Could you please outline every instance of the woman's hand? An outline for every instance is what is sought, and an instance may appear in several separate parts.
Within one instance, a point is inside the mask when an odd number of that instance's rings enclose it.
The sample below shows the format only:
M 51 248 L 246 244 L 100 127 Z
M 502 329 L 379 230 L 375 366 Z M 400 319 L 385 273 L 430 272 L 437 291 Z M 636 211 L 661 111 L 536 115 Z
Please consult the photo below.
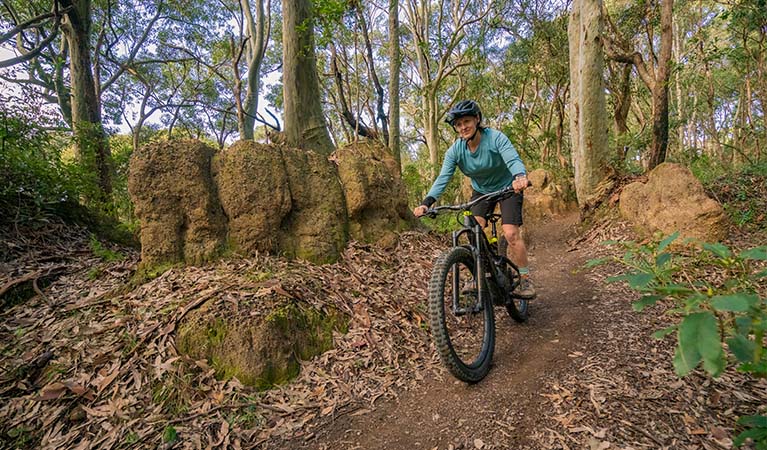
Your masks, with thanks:
M 514 179 L 512 183 L 512 188 L 513 188 L 515 192 L 520 192 L 524 190 L 524 189 L 528 187 L 528 180 L 526 176 L 527 175 L 521 175 Z
M 428 209 L 425 205 L 421 205 L 413 209 L 413 213 L 416 217 L 420 217 L 424 215 Z

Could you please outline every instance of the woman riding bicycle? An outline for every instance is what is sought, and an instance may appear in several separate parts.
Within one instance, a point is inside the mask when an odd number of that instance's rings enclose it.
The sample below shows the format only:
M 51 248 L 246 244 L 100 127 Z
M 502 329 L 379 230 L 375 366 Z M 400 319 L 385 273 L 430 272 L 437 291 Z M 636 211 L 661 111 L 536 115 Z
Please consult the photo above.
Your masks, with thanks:
M 472 100 L 463 100 L 453 106 L 446 116 L 446 120 L 460 136 L 446 152 L 441 171 L 421 205 L 412 210 L 416 218 L 424 215 L 428 208 L 440 197 L 455 171 L 456 165 L 462 173 L 470 178 L 473 190 L 472 200 L 482 195 L 512 186 L 516 194 L 500 202 L 503 234 L 508 243 L 508 258 L 519 267 L 522 282 L 516 292 L 519 297 L 527 299 L 535 298 L 536 293 L 531 280 L 526 247 L 520 233 L 522 222 L 523 191 L 527 186 L 526 169 L 517 152 L 507 136 L 501 132 L 481 125 L 482 114 L 478 104 Z M 472 207 L 471 211 L 481 226 L 486 227 L 486 216 L 493 212 L 496 204 L 488 201 L 483 201 Z

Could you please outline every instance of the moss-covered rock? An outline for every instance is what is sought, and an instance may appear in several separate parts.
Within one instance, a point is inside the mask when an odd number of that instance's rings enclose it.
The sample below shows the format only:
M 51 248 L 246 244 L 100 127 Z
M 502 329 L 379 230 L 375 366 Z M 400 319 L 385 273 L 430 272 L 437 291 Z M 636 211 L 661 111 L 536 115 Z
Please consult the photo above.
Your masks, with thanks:
M 337 261 L 346 245 L 348 238 L 348 221 L 342 188 L 334 165 L 324 156 L 309 150 L 281 147 L 284 158 L 291 198 L 291 210 L 284 218 L 277 235 L 279 249 L 286 257 L 303 259 L 316 263 L 331 263 Z
M 394 240 L 399 232 L 414 227 L 415 219 L 407 206 L 407 195 L 394 159 L 384 146 L 371 142 L 360 142 L 338 149 L 334 154 L 338 167 L 338 172 L 344 192 L 349 216 L 350 237 L 363 242 L 376 242 L 386 244 Z
M 221 251 L 225 244 L 226 222 L 211 174 L 211 159 L 216 151 L 197 140 L 178 141 L 154 143 L 140 148 L 131 157 L 128 186 L 135 209 L 135 213 L 141 222 L 142 263 L 151 265 L 182 261 L 192 263 L 197 263 L 211 259 Z
M 280 147 L 260 144 L 251 141 L 239 141 L 214 157 L 213 163 L 213 174 L 224 211 L 228 219 L 228 235 L 231 248 L 248 255 L 259 251 L 273 252 L 278 250 L 276 240 L 277 230 L 285 217 L 290 212 L 292 204 L 287 174 Z
M 579 208 L 575 201 L 574 188 L 566 183 L 560 183 L 555 181 L 549 172 L 544 169 L 535 169 L 528 174 L 528 178 L 533 185 L 524 191 L 524 222 L 529 225 L 534 225 L 550 219 L 555 216 L 575 211 Z
M 349 319 L 337 311 L 320 311 L 308 304 L 290 299 L 283 298 L 270 306 L 269 314 L 251 315 L 240 307 L 235 311 L 212 311 L 206 308 L 190 313 L 187 320 L 178 327 L 176 342 L 179 351 L 196 359 L 207 359 L 214 368 L 219 379 L 229 379 L 236 377 L 244 384 L 264 389 L 286 382 L 298 375 L 300 368 L 300 360 L 307 360 L 333 348 L 333 331 L 347 332 Z

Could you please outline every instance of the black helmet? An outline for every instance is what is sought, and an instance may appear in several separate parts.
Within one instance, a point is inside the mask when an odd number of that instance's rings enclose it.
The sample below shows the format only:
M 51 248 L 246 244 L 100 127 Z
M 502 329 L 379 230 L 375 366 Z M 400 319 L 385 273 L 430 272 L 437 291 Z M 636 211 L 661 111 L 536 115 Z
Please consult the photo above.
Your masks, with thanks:
M 474 100 L 462 100 L 454 105 L 447 114 L 444 120 L 452 126 L 457 119 L 467 116 L 472 116 L 477 117 L 481 122 L 482 116 L 479 105 Z

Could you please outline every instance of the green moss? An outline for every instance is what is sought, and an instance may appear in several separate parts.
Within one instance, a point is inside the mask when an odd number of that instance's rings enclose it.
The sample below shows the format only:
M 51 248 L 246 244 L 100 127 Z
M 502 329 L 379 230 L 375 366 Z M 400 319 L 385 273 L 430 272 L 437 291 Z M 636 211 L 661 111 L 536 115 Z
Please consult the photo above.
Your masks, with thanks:
M 322 312 L 305 303 L 289 302 L 274 308 L 262 321 L 250 323 L 238 321 L 228 318 L 217 317 L 197 320 L 180 327 L 176 343 L 181 353 L 188 354 L 196 358 L 205 357 L 216 371 L 217 378 L 222 379 L 238 378 L 243 384 L 250 385 L 262 390 L 285 383 L 296 377 L 300 371 L 300 360 L 307 360 L 333 348 L 333 331 L 348 332 L 348 318 L 337 311 Z
M 167 263 L 155 264 L 147 264 L 141 263 L 132 277 L 128 285 L 131 287 L 135 287 L 148 282 L 160 276 L 171 268 L 180 267 L 183 265 L 178 262 L 165 262 Z

